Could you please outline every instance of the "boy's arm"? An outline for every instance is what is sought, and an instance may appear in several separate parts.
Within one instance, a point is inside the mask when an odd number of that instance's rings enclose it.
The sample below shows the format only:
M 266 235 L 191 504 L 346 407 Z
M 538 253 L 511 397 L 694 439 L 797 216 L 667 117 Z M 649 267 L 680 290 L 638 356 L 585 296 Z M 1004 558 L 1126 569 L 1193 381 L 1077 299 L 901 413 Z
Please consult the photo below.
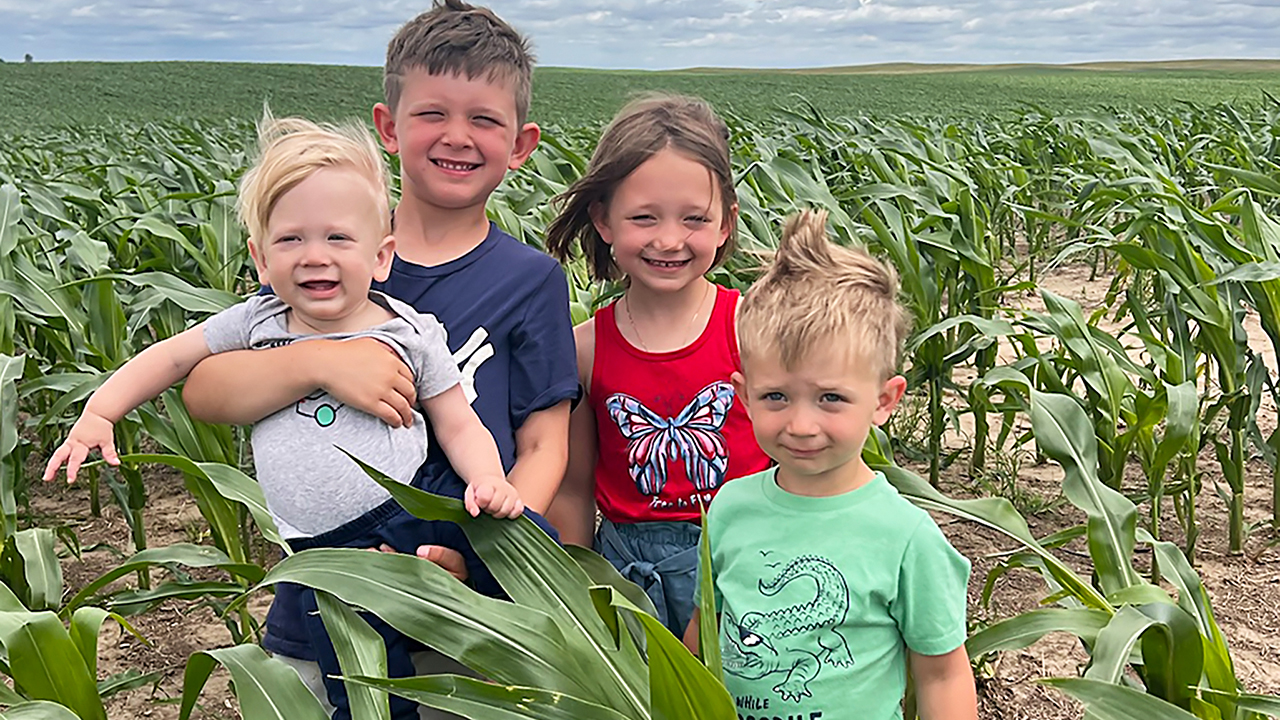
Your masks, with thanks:
M 50 481 L 61 465 L 66 462 L 68 482 L 74 482 L 80 466 L 92 449 L 99 447 L 105 461 L 112 465 L 120 464 L 112 441 L 114 424 L 135 408 L 158 395 L 188 374 L 200 360 L 210 355 L 201 324 L 160 342 L 154 343 L 114 372 L 94 393 L 66 439 L 49 460 L 42 479 Z
M 909 650 L 911 669 L 917 692 L 919 717 L 923 720 L 977 720 L 975 683 L 966 649 L 962 645 L 949 653 L 935 656 L 922 655 Z
M 597 507 L 595 498 L 594 469 L 596 458 L 596 424 L 592 410 L 584 397 L 569 419 L 568 458 L 563 480 L 547 513 L 547 519 L 559 532 L 562 542 L 590 548 L 593 544 Z
M 482 510 L 497 517 L 515 517 L 521 514 L 524 506 L 515 488 L 507 481 L 495 441 L 469 404 L 461 385 L 456 384 L 444 391 L 420 402 L 432 425 L 437 439 L 454 470 L 468 484 L 464 499 L 469 513 L 474 517 Z
M 394 427 L 411 424 L 413 404 L 417 395 L 411 371 L 389 346 L 371 337 L 344 341 L 308 340 L 266 350 L 249 350 L 221 353 L 205 359 L 192 370 L 183 391 L 183 398 L 192 416 L 203 421 L 233 424 L 251 424 L 274 412 L 295 402 L 319 388 L 345 404 L 373 415 Z
M 568 456 L 563 478 L 546 515 L 548 521 L 558 530 L 562 542 L 590 548 L 593 544 L 597 508 L 595 498 L 594 471 L 598 453 L 596 421 L 589 400 L 591 375 L 594 362 L 595 329 L 593 317 L 573 329 L 579 385 L 582 390 L 582 397 L 570 416 L 568 431 Z
M 540 514 L 545 514 L 556 495 L 567 464 L 570 420 L 570 400 L 564 400 L 550 407 L 531 413 L 515 432 L 516 450 L 515 462 L 507 479 L 520 493 L 526 505 Z

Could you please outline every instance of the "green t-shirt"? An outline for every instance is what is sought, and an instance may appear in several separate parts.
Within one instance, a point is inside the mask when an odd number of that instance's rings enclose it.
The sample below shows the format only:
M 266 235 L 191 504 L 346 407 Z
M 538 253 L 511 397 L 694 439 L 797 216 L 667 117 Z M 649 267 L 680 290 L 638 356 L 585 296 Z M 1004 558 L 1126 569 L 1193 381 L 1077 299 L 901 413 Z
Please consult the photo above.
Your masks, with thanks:
M 725 484 L 711 504 L 707 521 L 717 604 L 721 609 L 720 634 L 726 684 L 742 720 L 802 719 L 807 720 L 888 720 L 901 717 L 900 703 L 905 689 L 906 648 L 923 655 L 943 655 L 961 646 L 966 638 L 966 593 L 970 562 L 951 547 L 929 514 L 908 502 L 878 472 L 869 484 L 835 497 L 803 497 L 779 489 L 772 469 Z

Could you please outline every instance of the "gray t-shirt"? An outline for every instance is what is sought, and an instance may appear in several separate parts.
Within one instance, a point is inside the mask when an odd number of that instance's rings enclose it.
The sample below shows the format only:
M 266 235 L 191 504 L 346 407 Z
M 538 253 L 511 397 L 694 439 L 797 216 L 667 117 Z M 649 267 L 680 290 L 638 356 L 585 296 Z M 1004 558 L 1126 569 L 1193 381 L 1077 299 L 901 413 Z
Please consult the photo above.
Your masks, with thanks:
M 413 425 L 394 429 L 375 416 L 347 407 L 321 390 L 257 422 L 252 431 L 252 446 L 256 472 L 270 512 L 284 538 L 309 537 L 337 528 L 385 502 L 391 497 L 336 447 L 342 448 L 400 482 L 409 483 L 428 454 L 426 423 L 415 407 Z M 370 291 L 370 298 L 397 316 L 378 326 L 354 333 L 304 335 L 287 331 L 287 306 L 275 295 L 258 295 L 208 318 L 202 331 L 211 353 L 244 349 L 264 349 L 309 339 L 351 339 L 371 336 L 390 346 L 412 370 L 419 399 L 431 398 L 459 383 L 462 377 L 447 347 L 445 329 L 436 319 L 384 294 Z

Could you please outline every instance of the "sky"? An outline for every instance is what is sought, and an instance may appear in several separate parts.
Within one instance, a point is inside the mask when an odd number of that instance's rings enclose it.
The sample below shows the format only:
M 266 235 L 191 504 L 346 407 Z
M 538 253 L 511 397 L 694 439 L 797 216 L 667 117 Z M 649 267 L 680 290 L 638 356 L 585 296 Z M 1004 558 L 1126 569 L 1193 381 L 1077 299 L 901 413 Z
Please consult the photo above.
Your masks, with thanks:
M 607 68 L 671 69 L 701 66 L 740 67 L 816 67 L 897 62 L 938 63 L 1067 63 L 1116 60 L 1280 57 L 1280 0 L 615 0 L 491 0 L 490 8 L 531 38 L 540 65 Z M 429 6 L 425 0 L 0 0 L 0 58 L 12 62 L 31 52 L 36 60 L 196 60 L 381 65 L 386 42 L 401 23 Z

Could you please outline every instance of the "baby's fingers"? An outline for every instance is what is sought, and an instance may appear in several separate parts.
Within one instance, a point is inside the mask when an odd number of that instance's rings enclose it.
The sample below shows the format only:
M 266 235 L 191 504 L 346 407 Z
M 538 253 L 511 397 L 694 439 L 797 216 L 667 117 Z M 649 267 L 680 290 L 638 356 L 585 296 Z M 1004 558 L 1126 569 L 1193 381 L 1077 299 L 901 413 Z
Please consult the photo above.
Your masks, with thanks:
M 464 494 L 464 503 L 466 510 L 472 517 L 476 517 L 480 514 L 481 510 L 480 506 L 477 502 L 475 486 L 468 486 Z
M 54 479 L 58 470 L 67 460 L 71 453 L 71 448 L 65 443 L 58 447 L 53 456 L 49 459 L 42 477 L 43 481 L 48 482 Z
M 111 466 L 120 466 L 120 461 L 112 440 L 108 440 L 99 448 L 104 461 Z
M 87 458 L 89 447 L 82 444 L 76 444 L 71 450 L 67 463 L 67 481 L 69 485 L 75 482 L 80 466 Z

